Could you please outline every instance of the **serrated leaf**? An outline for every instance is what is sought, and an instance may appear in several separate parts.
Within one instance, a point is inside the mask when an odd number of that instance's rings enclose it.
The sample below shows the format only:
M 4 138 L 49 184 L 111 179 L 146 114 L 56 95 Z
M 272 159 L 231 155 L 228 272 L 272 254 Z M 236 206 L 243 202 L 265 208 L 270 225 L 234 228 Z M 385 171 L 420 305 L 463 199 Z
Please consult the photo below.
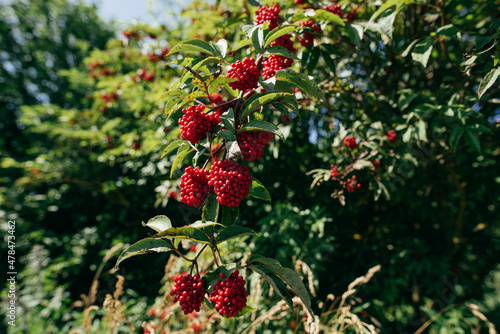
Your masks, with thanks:
M 252 183 L 250 187 L 250 190 L 249 195 L 256 198 L 271 202 L 271 198 L 269 193 L 265 187 L 263 186 L 261 182 L 253 178 L 252 179 Z
M 267 48 L 264 54 L 267 55 L 280 55 L 289 58 L 297 60 L 299 60 L 299 59 L 296 55 L 285 48 L 286 47 L 280 46 L 275 46 Z
M 301 27 L 294 25 L 283 25 L 274 29 L 267 34 L 265 39 L 264 42 L 264 48 L 267 48 L 269 45 L 271 43 L 277 39 L 285 35 L 298 30 L 303 29 L 303 27 Z
M 231 82 L 237 81 L 239 79 L 237 78 L 229 78 L 222 76 L 220 76 L 218 77 L 210 83 L 209 88 L 209 94 L 211 94 L 221 87 Z
M 320 20 L 326 20 L 340 25 L 341 26 L 345 26 L 345 23 L 343 19 L 337 15 L 330 12 L 326 10 L 320 9 L 315 11 L 315 13 L 314 18 Z
M 167 216 L 163 215 L 159 215 L 150 219 L 146 224 L 143 221 L 142 225 L 146 227 L 150 227 L 152 229 L 157 232 L 161 232 L 168 229 L 172 227 L 171 221 L 170 220 Z
M 237 225 L 233 225 L 223 229 L 219 234 L 217 240 L 217 244 L 221 243 L 228 240 L 239 237 L 249 235 L 254 235 L 258 234 L 254 231 L 248 228 L 241 226 Z
M 185 140 L 176 140 L 172 142 L 164 149 L 164 150 L 160 158 L 161 159 L 171 152 L 180 147 L 184 145 L 189 145 L 189 143 Z
M 173 248 L 171 244 L 165 240 L 152 238 L 147 238 L 137 242 L 126 249 L 122 252 L 117 261 L 115 265 L 115 269 L 123 261 L 133 256 L 145 254 L 150 253 L 158 253 L 171 251 Z
M 493 69 L 487 74 L 481 82 L 478 89 L 478 99 L 482 99 L 481 98 L 488 89 L 495 83 L 497 79 L 500 74 L 500 66 L 499 68 Z
M 292 94 L 288 93 L 282 93 L 266 92 L 268 93 L 256 94 L 249 99 L 242 105 L 240 118 L 243 119 L 259 108 L 266 104 L 273 102 L 277 102 L 295 100 L 295 98 Z
M 203 206 L 202 215 L 202 219 L 205 221 L 217 221 L 217 217 L 219 212 L 219 204 L 216 199 L 216 195 L 212 192 L 208 197 L 207 203 Z
M 432 51 L 434 39 L 433 37 L 429 36 L 416 44 L 411 54 L 413 60 L 421 64 L 425 69 Z
M 252 31 L 251 39 L 252 45 L 256 51 L 256 52 L 261 53 L 263 45 L 263 31 L 260 27 Z
M 321 89 L 306 76 L 302 74 L 296 72 L 291 69 L 284 69 L 276 72 L 276 81 L 286 81 L 293 84 L 294 86 L 298 88 L 303 92 L 311 96 L 325 101 L 326 99 Z
M 271 286 L 276 293 L 287 303 L 291 310 L 293 310 L 293 302 L 287 290 L 286 286 L 282 280 L 270 270 L 265 266 L 256 264 L 254 265 L 247 265 L 247 268 L 257 273 L 263 277 Z
M 188 51 L 189 52 L 199 52 L 206 53 L 212 56 L 213 56 L 217 55 L 213 47 L 208 43 L 204 41 L 196 39 L 191 39 L 193 40 L 188 40 L 178 44 L 172 48 L 170 52 L 168 53 L 167 57 L 175 53 Z
M 172 178 L 174 172 L 177 168 L 182 162 L 186 156 L 194 151 L 195 150 L 189 147 L 191 146 L 181 146 L 178 150 L 177 155 L 173 162 L 171 167 L 170 178 Z
M 230 207 L 222 205 L 222 217 L 221 221 L 224 226 L 231 226 L 236 219 L 238 218 L 239 212 L 239 208 L 237 207 Z
M 221 39 L 216 42 L 218 43 L 214 43 L 212 42 L 210 43 L 216 52 L 223 58 L 225 58 L 228 46 L 228 44 L 226 40 L 225 39 Z
M 232 108 L 229 108 L 228 110 L 223 113 L 220 117 L 221 120 L 223 124 L 230 132 L 234 134 L 236 132 L 235 125 L 235 119 L 234 112 Z
M 202 243 L 210 243 L 210 238 L 207 232 L 203 230 L 210 227 L 221 226 L 221 224 L 209 221 L 198 221 L 194 223 L 186 226 L 178 227 L 173 227 L 157 234 L 153 237 L 158 239 L 167 238 L 176 238 L 187 239 Z
M 196 59 L 190 64 L 190 68 L 195 71 L 206 65 L 216 63 L 220 63 L 220 58 L 214 57 L 201 57 Z
M 273 124 L 260 120 L 253 120 L 243 125 L 241 129 L 237 132 L 240 133 L 246 131 L 263 131 L 270 132 L 276 135 L 282 140 L 284 140 L 284 137 L 281 131 Z
M 164 93 L 154 101 L 156 102 L 162 99 L 166 98 L 170 98 L 176 96 L 184 96 L 188 95 L 188 93 L 182 90 L 176 90 L 172 91 L 168 91 Z
M 165 107 L 165 115 L 167 115 L 167 120 L 173 114 L 174 108 L 177 104 L 183 100 L 188 94 L 185 95 L 172 97 L 166 104 Z

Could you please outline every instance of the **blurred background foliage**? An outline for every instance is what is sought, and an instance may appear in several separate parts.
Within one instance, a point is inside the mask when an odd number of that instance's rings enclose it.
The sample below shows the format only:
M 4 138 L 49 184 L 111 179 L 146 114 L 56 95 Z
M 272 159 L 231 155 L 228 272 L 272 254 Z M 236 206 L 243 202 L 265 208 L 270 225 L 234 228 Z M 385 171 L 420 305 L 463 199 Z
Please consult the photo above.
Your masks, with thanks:
M 379 263 L 382 268 L 357 294 L 358 314 L 377 323 L 383 333 L 413 333 L 435 315 L 440 314 L 425 331 L 431 333 L 468 333 L 478 322 L 467 305 L 474 302 L 492 323 L 500 324 L 500 232 L 498 209 L 500 204 L 499 145 L 499 83 L 484 89 L 498 67 L 499 3 L 494 1 L 416 1 L 397 12 L 392 8 L 370 21 L 381 2 L 339 1 L 345 12 L 356 9 L 356 19 L 342 27 L 322 22 L 323 36 L 312 46 L 301 49 L 296 68 L 313 77 L 327 95 L 326 105 L 304 98 L 300 115 L 276 116 L 276 121 L 288 135 L 286 142 L 273 142 L 262 159 L 249 165 L 253 175 L 267 187 L 273 200 L 271 204 L 249 200 L 241 206 L 240 223 L 258 231 L 260 236 L 228 245 L 227 252 L 238 262 L 248 251 L 275 258 L 290 268 L 300 259 L 312 269 L 317 295 L 312 299 L 317 311 L 329 293 L 340 295 L 355 278 Z M 82 293 L 87 295 L 97 272 L 104 269 L 93 303 L 102 306 L 106 294 L 114 292 L 117 273 L 125 277 L 125 290 L 121 298 L 132 327 L 141 331 L 141 322 L 152 318 L 145 311 L 161 299 L 166 254 L 129 259 L 118 271 L 110 271 L 120 246 L 148 236 L 140 223 L 158 214 L 166 214 L 176 226 L 197 221 L 200 212 L 179 202 L 180 169 L 169 179 L 173 157 L 160 158 L 166 144 L 180 135 L 175 118 L 166 121 L 160 96 L 179 75 L 181 68 L 166 65 L 168 50 L 182 40 L 193 38 L 212 40 L 223 38 L 235 45 L 242 38 L 241 25 L 252 23 L 255 9 L 249 2 L 211 4 L 195 0 L 183 10 L 183 19 L 174 27 L 139 24 L 121 30 L 99 19 L 95 7 L 65 0 L 30 1 L 0 4 L 0 109 L 1 144 L 0 213 L 3 220 L 16 220 L 16 248 L 18 276 L 18 320 L 15 328 L 9 326 L 9 333 L 59 333 L 84 327 Z M 347 170 L 365 154 L 381 162 L 376 171 L 369 163 L 355 170 L 362 187 L 351 193 L 339 194 L 338 184 L 329 179 L 312 188 L 310 170 L 321 169 L 329 176 L 331 164 Z M 301 324 L 292 316 L 260 327 L 260 331 L 291 332 Z M 282 16 L 289 19 L 301 8 L 292 1 L 281 2 Z M 97 312 L 90 332 L 103 332 L 104 310 Z M 360 147 L 352 152 L 341 142 L 347 134 L 356 137 Z M 245 321 L 220 323 L 226 331 L 239 333 Z M 254 307 L 271 308 L 270 299 L 264 294 Z M 177 331 L 192 324 L 178 315 Z M 384 135 L 394 129 L 398 139 L 391 144 Z M 181 264 L 171 268 L 170 275 L 181 269 Z M 6 240 L 0 248 L 6 254 Z M 121 333 L 131 330 L 124 324 Z M 109 261 L 100 263 L 107 253 Z

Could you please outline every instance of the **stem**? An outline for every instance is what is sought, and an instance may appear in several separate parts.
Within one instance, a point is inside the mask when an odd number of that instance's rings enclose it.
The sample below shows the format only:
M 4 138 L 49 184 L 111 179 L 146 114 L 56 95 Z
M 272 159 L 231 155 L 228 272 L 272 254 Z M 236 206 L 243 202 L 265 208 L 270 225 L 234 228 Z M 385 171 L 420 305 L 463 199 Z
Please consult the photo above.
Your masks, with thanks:
M 180 256 L 185 260 L 191 262 L 195 261 L 190 259 L 189 259 L 186 257 L 181 253 L 180 252 L 175 246 L 172 240 L 170 240 L 171 245 L 173 246 L 173 250 Z

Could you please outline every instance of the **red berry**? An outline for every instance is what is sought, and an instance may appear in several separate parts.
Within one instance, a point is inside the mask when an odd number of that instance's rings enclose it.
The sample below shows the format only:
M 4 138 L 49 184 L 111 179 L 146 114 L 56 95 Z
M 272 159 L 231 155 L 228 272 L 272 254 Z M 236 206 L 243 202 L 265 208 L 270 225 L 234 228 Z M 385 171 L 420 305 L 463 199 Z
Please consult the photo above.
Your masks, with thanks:
M 252 58 L 245 57 L 243 61 L 244 62 L 238 61 L 232 64 L 227 76 L 229 78 L 237 78 L 238 80 L 234 82 L 229 83 L 229 86 L 234 89 L 245 91 L 249 89 L 257 88 L 258 81 L 260 76 L 260 71 L 256 64 L 254 59 Z
M 200 275 L 191 276 L 190 274 L 184 273 L 177 276 L 174 280 L 175 284 L 170 293 L 171 297 L 175 295 L 174 302 L 180 301 L 179 302 L 185 314 L 191 313 L 194 311 L 199 312 L 201 305 L 203 301 L 203 296 L 205 295 L 206 291 L 203 285 Z
M 141 148 L 141 144 L 140 141 L 135 141 L 132 146 L 133 149 L 135 150 L 139 150 Z
M 185 171 L 184 175 L 181 178 L 182 181 L 180 185 L 181 193 L 181 202 L 190 206 L 198 206 L 202 204 L 205 200 L 210 192 L 210 188 L 208 184 L 208 178 L 209 172 L 199 167 L 194 168 L 190 165 Z
M 257 25 L 262 24 L 266 22 L 270 22 L 269 27 L 270 31 L 277 27 L 280 11 L 280 7 L 276 4 L 272 7 L 268 7 L 267 3 L 264 7 L 259 6 L 256 12 L 256 16 L 253 22 Z
M 295 0 L 295 4 L 298 5 L 305 4 L 306 2 L 306 0 Z
M 329 167 L 331 167 L 331 179 L 335 180 L 337 177 L 339 173 L 338 168 L 339 167 L 333 165 L 333 164 Z
M 238 135 L 237 141 L 241 151 L 245 160 L 252 161 L 259 160 L 263 152 L 263 147 L 267 145 L 274 138 L 274 134 L 269 132 L 251 131 L 245 131 Z
M 312 45 L 315 37 L 314 33 L 311 32 L 306 30 L 305 32 L 304 30 L 304 37 L 299 37 L 299 42 L 300 42 L 302 46 L 308 46 Z M 321 29 L 318 24 L 314 24 L 314 22 L 311 18 L 310 20 L 298 23 L 299 26 L 308 27 L 312 27 L 315 32 L 318 33 L 322 30 Z
M 263 60 L 263 69 L 262 73 L 264 80 L 268 79 L 275 76 L 277 71 L 287 68 L 291 67 L 294 61 L 293 59 L 289 58 L 279 55 L 270 55 L 267 59 Z
M 209 298 L 214 305 L 219 314 L 224 315 L 227 317 L 232 317 L 237 316 L 246 305 L 248 293 L 245 288 L 245 280 L 239 276 L 238 270 L 235 270 L 228 278 L 222 281 L 218 280 L 214 286 Z
M 271 48 L 273 46 L 280 46 L 285 47 L 288 51 L 292 52 L 292 53 L 296 51 L 296 50 L 291 39 L 291 35 L 289 33 L 278 38 L 272 42 L 270 44 Z
M 397 136 L 394 130 L 390 130 L 385 133 L 388 138 L 388 140 L 392 143 L 394 143 L 396 140 Z
M 339 4 L 334 5 L 326 6 L 325 9 L 338 16 L 341 18 L 343 17 L 343 13 Z
M 355 149 L 359 146 L 358 145 L 355 138 L 351 136 L 346 136 L 344 139 L 344 144 L 351 149 Z
M 250 186 L 252 182 L 250 175 L 246 166 L 243 166 L 234 161 L 228 160 L 222 161 L 215 161 L 209 173 L 209 185 L 214 186 L 214 191 L 217 195 L 217 201 L 221 204 L 226 205 L 231 207 L 238 206 L 240 201 L 244 199 L 249 193 Z
M 200 105 L 195 105 L 183 110 L 184 115 L 179 119 L 179 123 L 181 130 L 181 137 L 189 141 L 193 144 L 197 143 L 206 136 L 207 133 L 212 131 L 213 128 L 218 124 L 218 120 L 212 115 L 208 115 L 203 112 L 206 106 Z

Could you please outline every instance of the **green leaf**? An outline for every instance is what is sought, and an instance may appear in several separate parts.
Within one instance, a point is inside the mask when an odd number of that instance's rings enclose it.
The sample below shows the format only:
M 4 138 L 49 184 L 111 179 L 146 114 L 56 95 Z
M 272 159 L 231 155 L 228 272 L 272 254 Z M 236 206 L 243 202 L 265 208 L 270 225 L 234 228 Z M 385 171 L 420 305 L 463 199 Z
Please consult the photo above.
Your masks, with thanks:
M 197 70 L 204 66 L 209 65 L 207 64 L 219 63 L 221 62 L 220 58 L 214 57 L 201 57 L 194 60 L 193 61 L 189 66 L 191 69 L 196 71 Z
M 117 261 L 115 265 L 115 269 L 123 261 L 133 256 L 145 254 L 150 253 L 158 253 L 171 251 L 173 248 L 171 244 L 165 240 L 152 238 L 147 238 L 137 242 L 126 249 L 122 252 Z
M 237 139 L 236 135 L 235 134 L 229 130 L 223 130 L 218 133 L 220 137 L 221 137 L 228 141 L 236 141 Z
M 217 217 L 219 213 L 219 204 L 216 199 L 217 196 L 213 193 L 212 193 L 208 196 L 208 200 L 207 202 L 203 207 L 202 215 L 202 219 L 205 221 L 217 221 Z
M 325 62 L 329 68 L 333 73 L 336 73 L 336 68 L 334 63 L 329 52 L 324 49 L 322 49 L 322 56 Z
M 219 267 L 214 271 L 205 273 L 205 275 L 203 275 L 202 280 L 204 286 L 207 292 L 211 292 L 213 287 L 220 278 L 220 274 L 223 273 L 226 278 L 230 276 L 234 270 L 238 268 L 238 267 L 235 263 L 231 263 L 231 264 L 224 265 Z
M 267 48 L 264 54 L 267 55 L 271 54 L 274 55 L 280 55 L 289 58 L 297 60 L 299 60 L 299 59 L 296 55 L 285 48 L 286 47 L 280 46 L 275 46 Z
M 336 24 L 339 24 L 341 26 L 345 26 L 345 24 L 344 20 L 337 15 L 334 14 L 326 10 L 320 9 L 315 11 L 315 15 L 314 18 L 320 20 L 326 20 Z
M 321 49 L 318 47 L 313 47 L 309 58 L 307 69 L 308 73 L 311 74 L 317 66 L 320 56 Z
M 363 39 L 364 33 L 363 27 L 359 25 L 355 24 L 350 24 L 346 26 L 345 30 L 350 39 L 355 43 L 358 47 L 361 46 L 361 40 Z
M 419 38 L 420 39 L 415 39 L 415 40 L 411 42 L 402 54 L 397 57 L 399 58 L 403 58 L 407 56 L 414 47 L 421 39 Z
M 194 223 L 186 226 L 178 227 L 173 227 L 171 228 L 156 234 L 154 237 L 159 239 L 164 238 L 176 238 L 187 239 L 206 244 L 210 243 L 210 238 L 208 233 L 204 231 L 205 229 L 216 226 L 221 226 L 221 224 L 209 221 L 198 221 Z
M 461 34 L 459 29 L 457 28 L 452 24 L 448 24 L 448 25 L 443 26 L 438 29 L 437 29 L 436 33 L 441 36 L 451 37 L 461 39 Z
M 253 120 L 243 125 L 241 129 L 237 132 L 240 133 L 246 131 L 265 131 L 270 132 L 276 135 L 282 140 L 284 141 L 284 137 L 281 131 L 275 125 L 265 121 L 259 120 Z
M 428 142 L 426 128 L 426 123 L 424 120 L 420 119 L 417 123 L 418 135 L 420 140 L 426 142 Z
M 224 126 L 232 133 L 236 133 L 235 124 L 235 119 L 234 112 L 232 108 L 229 108 L 228 110 L 223 113 L 220 117 L 221 120 Z
M 271 198 L 269 193 L 265 187 L 263 186 L 261 182 L 253 178 L 252 179 L 252 183 L 250 187 L 250 190 L 249 195 L 256 198 L 271 202 Z
M 251 38 L 252 44 L 256 51 L 256 52 L 261 53 L 263 45 L 263 32 L 262 28 L 258 27 L 257 29 L 253 30 Z
M 168 91 L 164 93 L 154 101 L 156 102 L 165 98 L 171 98 L 177 96 L 184 96 L 188 95 L 188 93 L 182 90 L 175 90 L 173 91 Z
M 193 149 L 186 145 L 187 146 L 183 146 L 179 147 L 176 158 L 174 160 L 171 167 L 170 178 L 172 178 L 174 172 L 177 168 L 182 162 L 186 156 L 194 151 L 194 149 Z
M 143 221 L 142 225 L 146 227 L 150 227 L 152 229 L 157 232 L 161 232 L 168 229 L 172 227 L 171 221 L 170 220 L 167 216 L 163 215 L 159 215 L 150 219 L 146 224 Z
M 242 113 L 240 117 L 242 119 L 249 115 L 257 109 L 268 103 L 275 102 L 288 101 L 295 100 L 295 98 L 292 94 L 288 93 L 282 93 L 266 92 L 268 93 L 256 94 L 249 99 L 242 105 L 241 112 Z
M 231 239 L 236 238 L 247 235 L 254 235 L 258 234 L 254 231 L 248 228 L 241 226 L 237 225 L 233 225 L 223 229 L 219 234 L 218 238 L 217 239 L 217 244 L 218 244 Z
M 283 36 L 292 32 L 303 29 L 303 27 L 301 27 L 294 25 L 283 25 L 274 29 L 267 34 L 265 39 L 264 42 L 264 48 L 268 47 L 270 43 Z
M 487 74 L 481 82 L 478 89 L 478 99 L 482 99 L 481 98 L 488 89 L 495 83 L 497 79 L 500 74 L 500 66 L 499 68 L 493 69 Z
M 431 55 L 434 39 L 433 37 L 429 36 L 416 44 L 411 54 L 413 60 L 421 64 L 425 68 L 426 68 L 430 55 Z
M 481 148 L 480 143 L 478 138 L 473 132 L 466 129 L 464 132 L 464 136 L 469 145 L 471 145 L 476 152 L 480 154 L 481 154 Z
M 311 303 L 309 295 L 301 279 L 295 271 L 289 268 L 282 267 L 280 263 L 274 259 L 262 257 L 251 257 L 249 260 L 249 264 L 252 265 L 255 263 L 261 263 L 273 273 L 285 282 L 303 302 L 311 316 L 314 317 L 314 313 L 311 307 Z
M 276 81 L 286 81 L 292 84 L 303 92 L 313 97 L 320 99 L 324 102 L 326 99 L 324 94 L 319 87 L 306 76 L 302 74 L 296 72 L 291 69 L 284 69 L 276 72 Z
M 282 280 L 270 270 L 266 266 L 255 264 L 247 265 L 247 268 L 257 273 L 263 277 L 271 286 L 276 293 L 287 303 L 291 310 L 293 310 L 293 302 L 287 290 L 286 286 Z
M 231 82 L 237 81 L 239 79 L 237 78 L 229 78 L 222 76 L 220 76 L 218 77 L 210 83 L 209 88 L 209 94 L 211 94 L 221 87 Z
M 382 32 L 386 35 L 391 39 L 392 39 L 392 35 L 394 22 L 397 14 L 397 10 L 396 10 L 391 9 L 386 12 L 383 15 L 379 20 L 378 23 Z
M 237 207 L 230 207 L 222 205 L 222 224 L 225 226 L 231 226 L 236 219 L 238 218 L 239 212 L 239 208 Z
M 167 114 L 167 119 L 174 113 L 178 110 L 182 108 L 186 105 L 190 103 L 195 99 L 199 97 L 203 97 L 207 94 L 201 91 L 196 91 L 180 99 L 176 98 L 175 103 L 171 106 L 169 108 L 165 113 Z
M 172 48 L 172 50 L 168 53 L 167 57 L 175 53 L 188 51 L 191 52 L 200 52 L 208 54 L 212 56 L 213 56 L 217 55 L 212 45 L 204 41 L 196 39 L 191 39 L 193 40 L 188 40 L 178 44 Z
M 211 45 L 218 55 L 219 55 L 223 58 L 225 58 L 227 51 L 228 46 L 228 42 L 224 39 L 221 39 L 216 42 L 217 43 L 210 42 Z
M 188 141 L 184 140 L 176 140 L 172 142 L 164 149 L 164 150 L 160 158 L 161 159 L 171 152 L 175 150 L 184 145 L 189 145 Z

